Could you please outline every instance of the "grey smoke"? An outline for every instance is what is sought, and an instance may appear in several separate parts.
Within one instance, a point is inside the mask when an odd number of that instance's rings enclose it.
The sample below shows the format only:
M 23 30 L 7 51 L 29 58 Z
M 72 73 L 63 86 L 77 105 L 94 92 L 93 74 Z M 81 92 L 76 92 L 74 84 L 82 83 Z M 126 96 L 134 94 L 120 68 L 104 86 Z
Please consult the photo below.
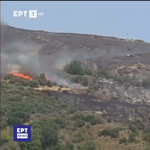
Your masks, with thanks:
M 62 84 L 62 82 L 66 81 L 69 85 L 70 83 L 65 77 L 64 79 L 65 74 L 62 70 L 64 65 L 75 59 L 78 60 L 83 61 L 88 58 L 98 58 L 99 56 L 97 52 L 93 53 L 87 54 L 87 52 L 83 51 L 73 53 L 69 50 L 56 52 L 50 55 L 44 55 L 40 53 L 40 52 L 44 46 L 35 42 L 31 41 L 25 41 L 22 39 L 16 37 L 15 38 L 13 34 L 8 31 L 7 26 L 3 24 L 3 26 L 1 23 L 1 31 L 2 29 L 1 36 L 2 43 L 1 50 L 1 73 L 4 75 L 8 73 L 9 72 L 16 72 L 21 73 L 28 74 L 32 76 L 38 76 L 42 73 L 45 73 L 51 78 L 57 82 L 57 84 Z M 57 74 L 59 69 L 59 75 Z
M 66 53 L 63 52 L 57 53 L 50 55 L 44 55 L 40 54 L 40 51 L 43 47 L 43 45 L 38 44 L 32 41 L 27 42 L 15 37 L 15 38 L 9 33 L 8 32 L 5 25 L 2 25 L 1 28 L 2 29 L 1 36 L 2 41 L 1 52 L 1 74 L 4 75 L 8 74 L 10 72 L 15 72 L 27 74 L 33 77 L 38 77 L 41 73 L 45 73 L 58 84 L 63 84 L 64 82 L 70 84 L 70 82 L 69 81 L 65 79 L 63 74 L 65 74 L 62 70 L 64 65 L 73 59 L 71 54 L 66 52 Z M 61 75 L 60 72 L 58 77 L 57 73 L 57 69 L 61 70 Z

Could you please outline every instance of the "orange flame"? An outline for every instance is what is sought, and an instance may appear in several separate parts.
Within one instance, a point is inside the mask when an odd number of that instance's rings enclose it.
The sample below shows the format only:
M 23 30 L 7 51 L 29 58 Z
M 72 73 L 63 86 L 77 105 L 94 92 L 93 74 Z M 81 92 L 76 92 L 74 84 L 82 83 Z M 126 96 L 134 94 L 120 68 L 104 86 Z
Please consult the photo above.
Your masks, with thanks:
M 25 75 L 21 73 L 9 73 L 12 74 L 15 76 L 19 77 L 30 80 L 33 80 L 33 78 L 27 75 Z
M 45 75 L 46 79 L 49 80 L 50 80 L 50 79 L 46 73 Z
M 51 79 L 45 72 L 45 76 L 47 80 L 53 81 L 52 77 Z

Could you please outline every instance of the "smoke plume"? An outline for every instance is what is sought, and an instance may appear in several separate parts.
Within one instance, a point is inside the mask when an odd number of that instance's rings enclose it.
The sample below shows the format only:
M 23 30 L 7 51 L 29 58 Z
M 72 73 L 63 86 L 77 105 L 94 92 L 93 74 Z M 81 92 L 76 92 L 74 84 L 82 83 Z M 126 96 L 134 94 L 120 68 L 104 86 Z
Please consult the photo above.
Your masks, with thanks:
M 67 53 L 57 53 L 50 55 L 44 55 L 39 53 L 43 46 L 32 41 L 28 41 L 28 42 L 12 36 L 7 30 L 7 29 L 6 25 L 2 24 L 1 25 L 1 31 L 2 29 L 1 36 L 2 43 L 1 46 L 1 72 L 2 76 L 4 76 L 9 73 L 21 73 L 33 77 L 33 78 L 38 76 L 43 73 L 45 73 L 50 79 L 58 84 L 64 84 L 68 85 L 71 83 L 65 77 L 65 72 L 63 72 L 63 66 L 70 61 L 71 61 L 71 54 Z

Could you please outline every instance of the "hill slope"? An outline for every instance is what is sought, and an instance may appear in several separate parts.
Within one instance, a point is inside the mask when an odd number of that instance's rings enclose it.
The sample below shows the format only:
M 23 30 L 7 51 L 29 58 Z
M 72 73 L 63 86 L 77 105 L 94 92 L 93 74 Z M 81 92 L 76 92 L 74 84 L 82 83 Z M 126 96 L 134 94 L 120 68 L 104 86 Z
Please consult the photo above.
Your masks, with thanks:
M 5 73 L 5 78 L 1 81 L 2 89 L 2 132 L 2 149 L 26 150 L 29 146 L 31 150 L 43 150 L 47 149 L 62 150 L 113 150 L 111 149 L 120 150 L 124 149 L 131 150 L 149 150 L 150 136 L 150 121 L 150 65 L 150 43 L 146 43 L 142 41 L 136 41 L 120 39 L 112 37 L 107 37 L 90 35 L 59 33 L 55 33 L 40 31 L 34 31 L 16 28 L 8 26 L 2 26 L 1 50 L 2 60 L 2 73 Z M 32 124 L 32 134 L 33 138 L 31 143 L 15 143 L 12 139 L 12 126 L 16 124 Z M 62 88 L 66 82 L 69 87 Z M 13 77 L 19 75 L 19 77 Z
M 33 41 L 37 43 L 42 45 L 42 47 L 39 52 L 46 55 L 58 52 L 65 52 L 76 53 L 79 55 L 77 56 L 82 56 L 86 58 L 94 59 L 98 64 L 103 64 L 108 66 L 111 67 L 122 65 L 129 65 L 129 64 L 133 65 L 133 64 L 138 62 L 145 63 L 150 63 L 149 55 L 150 51 L 150 43 L 146 43 L 142 41 L 138 40 L 137 41 L 121 39 L 112 37 L 108 37 L 91 35 L 76 34 L 66 33 L 55 33 L 40 31 L 35 31 L 16 28 L 8 26 L 4 26 L 3 28 L 2 26 L 2 40 L 4 43 L 2 42 L 2 46 L 8 43 L 9 42 L 17 40 L 29 41 Z M 126 57 L 127 53 L 133 55 L 133 57 Z

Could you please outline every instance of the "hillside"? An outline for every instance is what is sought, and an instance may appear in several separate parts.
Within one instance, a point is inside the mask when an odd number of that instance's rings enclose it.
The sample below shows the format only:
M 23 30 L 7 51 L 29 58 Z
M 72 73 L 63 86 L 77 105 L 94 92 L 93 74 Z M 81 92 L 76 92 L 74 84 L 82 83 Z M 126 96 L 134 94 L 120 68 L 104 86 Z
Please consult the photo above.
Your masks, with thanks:
M 34 31 L 16 28 L 8 26 L 4 26 L 6 27 L 2 27 L 2 40 L 4 40 L 4 44 L 8 42 L 13 41 L 16 39 L 21 39 L 24 41 L 33 41 L 39 44 L 41 44 L 42 48 L 41 48 L 39 53 L 45 54 L 45 55 L 54 53 L 59 52 L 63 52 L 74 53 L 81 57 L 81 55 L 85 58 L 95 59 L 92 61 L 96 61 L 98 65 L 102 64 L 111 67 L 111 66 L 115 67 L 121 65 L 132 65 L 139 62 L 144 63 L 150 63 L 149 57 L 150 43 L 145 43 L 144 41 L 140 40 L 131 40 L 121 39 L 113 37 L 109 37 L 90 35 L 77 34 L 65 33 L 54 33 L 42 31 Z M 129 54 L 133 55 L 132 59 L 129 57 L 125 57 Z
M 2 78 L 1 82 L 2 90 L 2 128 L 1 132 L 2 136 L 2 150 L 24 150 L 28 149 L 33 150 L 44 150 L 46 149 L 53 150 L 120 150 L 124 149 L 129 150 L 149 150 L 150 144 L 150 90 L 150 44 L 140 40 L 128 40 L 111 37 L 65 33 L 54 33 L 42 31 L 35 31 L 16 28 L 8 26 L 2 26 L 1 50 L 2 62 L 1 72 Z M 32 135 L 33 139 L 31 143 L 15 143 L 12 139 L 12 126 L 16 124 L 31 124 L 33 129 Z

